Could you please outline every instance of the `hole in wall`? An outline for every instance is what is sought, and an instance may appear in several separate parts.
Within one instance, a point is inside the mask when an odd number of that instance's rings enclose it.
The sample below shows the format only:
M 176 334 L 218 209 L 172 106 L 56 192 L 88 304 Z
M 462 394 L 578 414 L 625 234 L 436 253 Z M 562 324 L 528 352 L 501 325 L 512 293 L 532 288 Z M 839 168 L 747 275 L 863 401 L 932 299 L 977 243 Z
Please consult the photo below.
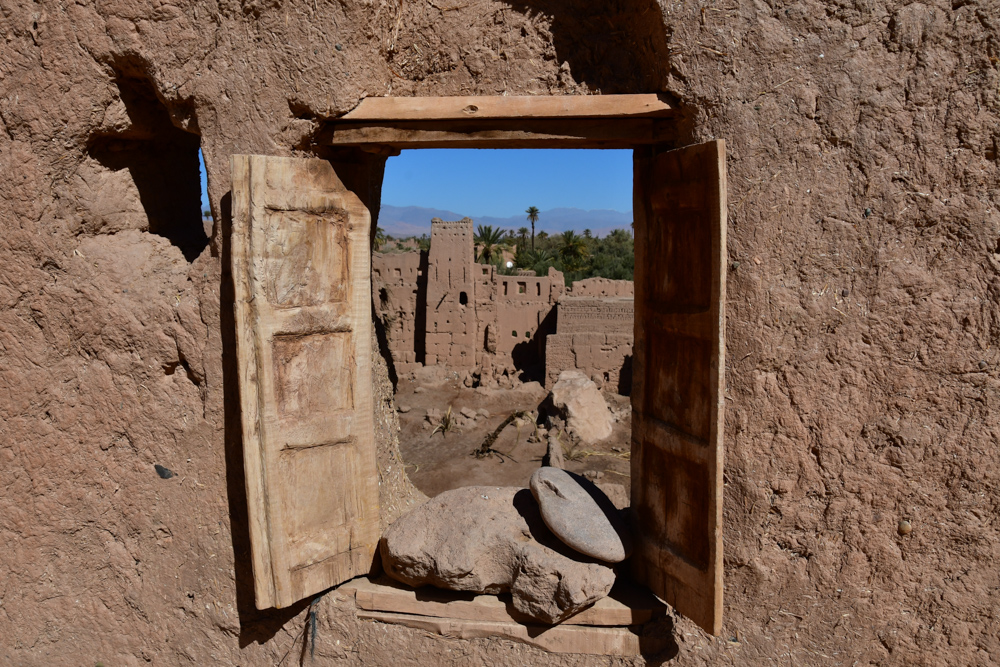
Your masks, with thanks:
M 180 250 L 188 261 L 193 261 L 207 246 L 209 241 L 203 205 L 203 160 L 200 154 L 200 139 L 198 135 L 175 126 L 166 107 L 156 94 L 149 79 L 120 76 L 115 79 L 127 118 L 119 131 L 93 136 L 88 145 L 88 153 L 104 167 L 113 171 L 126 170 L 135 187 L 145 219 L 143 229 L 167 239 Z

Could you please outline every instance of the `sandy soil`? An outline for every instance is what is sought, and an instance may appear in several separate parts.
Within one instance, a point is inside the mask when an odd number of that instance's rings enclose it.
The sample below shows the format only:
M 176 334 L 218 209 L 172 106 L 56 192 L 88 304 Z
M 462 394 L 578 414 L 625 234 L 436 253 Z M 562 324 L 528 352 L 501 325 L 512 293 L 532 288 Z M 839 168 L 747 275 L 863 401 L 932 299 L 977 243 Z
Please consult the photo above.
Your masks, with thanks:
M 400 450 L 409 477 L 418 488 L 429 496 L 462 486 L 485 484 L 527 486 L 531 474 L 540 466 L 547 449 L 547 437 L 537 438 L 535 423 L 529 420 L 519 428 L 514 424 L 507 426 L 492 447 L 504 455 L 479 458 L 472 455 L 489 435 L 515 410 L 538 412 L 549 392 L 537 383 L 527 383 L 511 389 L 468 388 L 463 385 L 457 372 L 434 377 L 402 378 L 397 385 L 395 400 L 400 409 Z M 584 444 L 563 429 L 552 429 L 562 442 L 567 469 L 629 488 L 629 440 L 631 431 L 629 398 L 609 393 L 605 398 L 618 417 L 611 437 L 593 445 Z M 446 433 L 434 432 L 434 425 L 426 418 L 428 410 L 446 412 L 449 406 L 461 425 Z M 480 414 L 473 420 L 461 416 L 462 409 L 488 412 L 488 417 Z M 538 425 L 545 429 L 546 420 L 543 409 Z

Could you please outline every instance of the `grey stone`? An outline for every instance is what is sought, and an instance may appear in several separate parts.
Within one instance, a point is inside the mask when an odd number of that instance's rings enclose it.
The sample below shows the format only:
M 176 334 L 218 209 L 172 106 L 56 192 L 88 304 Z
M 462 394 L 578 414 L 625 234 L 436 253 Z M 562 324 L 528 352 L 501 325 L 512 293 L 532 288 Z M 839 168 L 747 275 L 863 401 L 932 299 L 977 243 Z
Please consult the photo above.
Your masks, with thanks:
M 595 384 L 581 372 L 575 371 L 562 371 L 551 393 L 553 406 L 564 414 L 567 428 L 586 443 L 594 443 L 608 438 L 612 433 L 613 417 L 603 397 Z
M 515 608 L 537 620 L 547 623 L 556 623 L 580 611 L 608 594 L 615 580 L 614 570 L 605 563 L 596 562 L 567 547 L 545 526 L 537 503 L 529 490 L 512 487 L 465 487 L 444 492 L 392 523 L 379 545 L 383 564 L 387 575 L 411 586 L 431 585 L 445 589 L 486 593 L 511 592 Z
M 465 407 L 460 409 L 460 414 L 467 418 L 467 419 L 474 420 L 477 418 L 477 412 L 471 408 Z
M 407 405 L 402 405 L 402 404 L 397 407 L 398 412 L 403 414 L 407 413 L 411 411 L 411 407 Z
M 477 412 L 478 414 L 484 418 L 488 418 L 490 417 L 490 413 L 487 409 L 483 408 L 480 408 Z
M 530 488 L 539 505 L 542 518 L 548 528 L 568 546 L 583 554 L 610 563 L 619 563 L 631 554 L 633 542 L 630 532 L 619 511 L 605 494 L 593 483 L 578 475 L 552 467 L 542 467 L 533 474 L 530 481 Z

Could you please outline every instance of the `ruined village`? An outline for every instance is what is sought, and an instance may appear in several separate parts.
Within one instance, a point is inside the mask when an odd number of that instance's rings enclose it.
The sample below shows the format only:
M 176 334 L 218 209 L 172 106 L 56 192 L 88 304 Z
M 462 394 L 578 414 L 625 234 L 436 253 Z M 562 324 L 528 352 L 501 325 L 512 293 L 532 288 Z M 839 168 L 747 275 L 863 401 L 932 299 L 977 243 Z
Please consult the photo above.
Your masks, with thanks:
M 1000 409 L 1000 10 L 994 0 L 711 2 L 541 0 L 274 2 L 3 0 L 0 8 L 0 666 L 281 665 L 993 665 L 1000 662 Z M 483 260 L 477 221 L 449 215 L 429 224 L 427 243 L 382 247 L 383 188 L 393 160 L 418 151 L 454 149 L 627 151 L 632 161 L 633 280 Z

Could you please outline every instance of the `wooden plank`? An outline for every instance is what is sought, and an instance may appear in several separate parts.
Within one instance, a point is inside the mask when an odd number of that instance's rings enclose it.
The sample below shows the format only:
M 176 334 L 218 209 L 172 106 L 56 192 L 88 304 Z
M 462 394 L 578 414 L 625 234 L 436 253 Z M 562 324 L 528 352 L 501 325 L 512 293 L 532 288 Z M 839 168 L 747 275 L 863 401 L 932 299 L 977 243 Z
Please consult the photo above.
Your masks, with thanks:
M 509 595 L 479 595 L 429 588 L 414 589 L 387 579 L 376 583 L 362 577 L 344 584 L 339 590 L 354 593 L 358 607 L 365 610 L 401 613 L 448 618 L 459 618 L 467 620 L 536 624 L 538 623 L 515 609 Z M 623 626 L 642 624 L 654 618 L 665 615 L 667 607 L 647 590 L 619 582 L 609 596 L 600 600 L 591 607 L 563 621 L 560 625 Z
M 318 137 L 320 143 L 336 146 L 354 146 L 377 145 L 398 149 L 409 148 L 442 148 L 455 147 L 478 148 L 630 148 L 637 145 L 651 144 L 659 134 L 653 119 L 595 119 L 538 120 L 448 121 L 419 121 L 329 122 Z
M 441 618 L 389 612 L 358 610 L 358 618 L 399 625 L 427 631 L 451 638 L 468 639 L 499 637 L 521 642 L 554 653 L 584 654 L 626 657 L 640 655 L 642 647 L 641 638 L 635 629 L 577 626 L 545 626 L 461 619 Z
M 664 116 L 674 113 L 672 107 L 656 94 L 634 94 L 636 95 L 498 96 L 413 97 L 370 97 L 363 100 L 353 110 L 342 116 L 342 120 L 378 121 L 391 120 L 458 120 L 474 118 L 511 119 L 614 117 L 618 118 L 635 117 Z
M 725 142 L 716 141 L 671 151 L 652 149 L 635 151 L 635 338 L 633 364 L 632 493 L 631 504 L 637 523 L 638 543 L 631 562 L 635 578 L 713 635 L 720 633 L 722 620 L 722 530 L 723 414 L 726 242 Z
M 233 179 L 232 271 L 234 280 L 240 403 L 257 608 L 281 607 L 369 571 L 379 537 L 371 371 L 369 212 L 356 196 L 344 187 L 328 161 L 237 155 L 231 159 Z
M 710 312 L 688 313 L 676 313 L 668 312 L 656 304 L 652 304 L 648 312 L 653 324 L 658 330 L 667 331 L 682 336 L 703 339 L 711 339 L 714 330 Z

